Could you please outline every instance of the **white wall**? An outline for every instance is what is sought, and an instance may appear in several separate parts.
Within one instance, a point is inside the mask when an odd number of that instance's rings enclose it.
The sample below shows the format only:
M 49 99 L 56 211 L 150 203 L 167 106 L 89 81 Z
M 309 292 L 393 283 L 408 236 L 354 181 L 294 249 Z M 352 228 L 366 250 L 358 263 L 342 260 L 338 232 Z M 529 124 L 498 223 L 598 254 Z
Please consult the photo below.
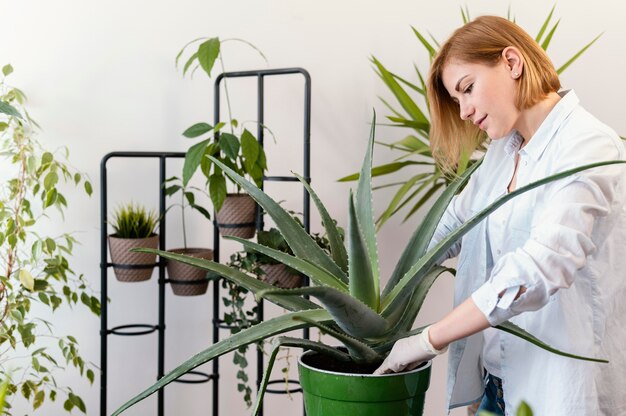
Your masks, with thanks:
M 368 58 L 372 53 L 393 70 L 413 80 L 413 61 L 425 70 L 428 59 L 410 30 L 411 25 L 442 40 L 461 22 L 459 6 L 467 4 L 472 14 L 506 14 L 509 3 L 520 24 L 535 35 L 551 6 L 542 0 L 481 0 L 424 2 L 403 0 L 347 2 L 266 0 L 154 1 L 34 0 L 2 1 L 0 65 L 10 61 L 17 70 L 11 81 L 29 94 L 31 115 L 42 125 L 41 139 L 50 146 L 68 145 L 74 166 L 90 175 L 96 190 L 93 198 L 72 194 L 65 230 L 80 230 L 74 265 L 99 291 L 99 162 L 106 153 L 119 150 L 159 150 L 184 151 L 191 143 L 180 135 L 190 124 L 203 120 L 212 121 L 212 82 L 198 72 L 192 81 L 174 68 L 174 56 L 187 41 L 202 36 L 238 37 L 251 41 L 266 53 L 271 68 L 298 66 L 306 68 L 312 75 L 312 172 L 314 185 L 336 218 L 345 226 L 347 185 L 336 183 L 336 179 L 359 168 L 373 107 L 381 119 L 387 112 L 376 96 L 390 97 L 371 68 Z M 626 29 L 622 21 L 626 7 L 618 0 L 559 2 L 555 15 L 563 18 L 549 52 L 558 66 L 595 35 L 605 33 L 595 46 L 561 77 L 565 88 L 575 87 L 585 107 L 625 136 L 626 121 L 620 104 L 626 91 L 622 81 L 625 58 L 623 51 Z M 301 83 L 297 77 L 281 83 L 268 81 L 267 122 L 277 135 L 278 146 L 269 145 L 271 174 L 286 174 L 289 170 L 302 171 L 298 156 L 294 155 L 301 128 Z M 155 380 L 156 335 L 141 337 L 110 337 L 109 411 Z M 167 308 L 167 369 L 208 345 L 210 337 L 210 298 L 174 299 L 168 287 Z M 110 278 L 110 325 L 156 321 L 156 281 L 134 285 L 120 284 Z M 132 199 L 156 207 L 156 163 L 126 163 L 110 162 L 111 204 Z M 59 332 L 70 332 L 79 338 L 84 356 L 99 364 L 99 320 L 79 308 L 50 316 Z M 206 415 L 210 406 L 209 386 L 174 386 L 166 390 L 166 414 Z M 417 220 L 402 227 L 396 219 L 380 233 L 383 273 L 387 275 Z M 452 279 L 447 276 L 436 284 L 419 322 L 436 320 L 450 308 Z M 267 67 L 252 50 L 232 42 L 223 50 L 228 71 Z M 441 358 L 437 359 L 427 401 L 426 415 L 442 415 L 446 362 Z M 223 359 L 221 415 L 246 414 L 229 375 L 229 359 Z M 99 378 L 91 388 L 71 372 L 64 377 L 86 401 L 90 414 L 97 414 L 99 403 Z M 293 402 L 278 396 L 267 397 L 267 415 L 299 414 L 300 396 L 296 394 Z M 254 119 L 254 107 L 246 102 L 245 88 L 233 87 L 234 108 L 240 119 Z M 211 227 L 196 217 L 191 239 L 194 244 L 212 244 Z M 152 398 L 126 413 L 130 415 L 155 414 L 155 402 Z M 174 218 L 168 228 L 170 247 L 181 244 Z M 400 132 L 379 128 L 378 139 L 399 137 Z M 377 193 L 376 204 L 380 211 L 390 195 Z M 393 156 L 377 148 L 379 163 Z M 16 401 L 15 414 L 31 411 Z M 275 186 L 277 196 L 288 191 Z M 170 174 L 180 173 L 174 163 Z M 49 408 L 44 414 L 60 414 Z

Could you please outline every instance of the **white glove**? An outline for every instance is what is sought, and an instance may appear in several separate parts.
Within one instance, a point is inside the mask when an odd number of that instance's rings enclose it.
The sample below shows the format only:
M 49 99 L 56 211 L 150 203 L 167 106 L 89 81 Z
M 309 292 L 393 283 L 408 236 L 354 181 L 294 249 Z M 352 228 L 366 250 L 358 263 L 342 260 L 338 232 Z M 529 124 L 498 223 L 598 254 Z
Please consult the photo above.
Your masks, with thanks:
M 378 375 L 390 373 L 396 373 L 405 370 L 410 370 L 415 368 L 420 364 L 446 352 L 447 346 L 440 350 L 436 350 L 429 341 L 429 331 L 430 327 L 427 327 L 419 334 L 398 340 L 394 345 L 388 356 L 381 365 L 373 374 Z

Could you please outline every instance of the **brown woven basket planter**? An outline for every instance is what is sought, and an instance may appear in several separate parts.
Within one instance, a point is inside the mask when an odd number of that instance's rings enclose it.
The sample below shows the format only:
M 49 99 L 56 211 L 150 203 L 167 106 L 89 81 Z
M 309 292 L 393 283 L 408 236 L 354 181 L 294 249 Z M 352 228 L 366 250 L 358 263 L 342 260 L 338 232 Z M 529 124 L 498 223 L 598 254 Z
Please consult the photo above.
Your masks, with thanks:
M 157 249 L 159 242 L 159 236 L 155 234 L 151 237 L 134 239 L 119 238 L 114 235 L 109 235 L 108 239 L 111 259 L 115 276 L 119 281 L 126 282 L 137 282 L 149 280 L 151 278 L 154 266 L 156 263 L 156 255 L 148 253 L 138 253 L 128 251 L 134 248 L 148 248 Z M 150 265 L 150 267 L 142 268 L 126 268 L 123 266 L 139 266 L 142 265 Z M 114 267 L 118 265 L 122 267 Z
M 208 285 L 206 278 L 207 271 L 178 261 L 167 260 L 167 269 L 169 280 L 177 280 L 203 282 L 199 283 L 188 284 L 175 282 L 170 282 L 174 294 L 180 296 L 194 296 L 206 293 Z M 177 249 L 167 250 L 170 252 L 208 260 L 213 260 L 213 250 L 204 248 L 179 248 Z
M 262 281 L 280 288 L 288 289 L 300 287 L 303 285 L 303 277 L 298 274 L 294 274 L 283 264 L 264 264 L 259 266 L 264 273 L 260 278 Z
M 217 225 L 222 236 L 232 236 L 249 239 L 254 236 L 256 228 L 256 203 L 253 198 L 246 194 L 228 194 L 220 210 L 216 216 Z

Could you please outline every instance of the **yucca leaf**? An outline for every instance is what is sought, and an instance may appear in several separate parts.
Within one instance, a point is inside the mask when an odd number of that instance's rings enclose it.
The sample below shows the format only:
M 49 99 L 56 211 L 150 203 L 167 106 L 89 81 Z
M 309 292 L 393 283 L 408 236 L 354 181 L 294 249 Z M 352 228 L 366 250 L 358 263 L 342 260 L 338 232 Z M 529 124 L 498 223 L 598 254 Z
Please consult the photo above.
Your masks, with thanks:
M 425 162 L 411 161 L 404 162 L 394 162 L 374 167 L 371 170 L 371 177 L 386 175 L 400 170 L 405 167 L 409 166 L 420 165 L 432 165 L 432 163 Z M 353 181 L 357 180 L 361 177 L 359 173 L 355 173 L 344 177 L 339 179 L 338 182 L 342 182 Z
M 494 327 L 505 332 L 510 333 L 523 339 L 543 349 L 558 355 L 581 360 L 604 363 L 610 362 L 608 360 L 590 357 L 586 357 L 565 352 L 562 351 L 550 346 L 516 325 L 508 321 Z
M 402 117 L 398 117 L 388 116 L 387 118 L 391 121 L 397 126 L 400 125 L 403 127 L 411 128 L 419 132 L 428 132 L 430 128 L 430 124 L 427 122 L 419 121 Z
M 368 306 L 348 294 L 332 288 L 324 287 L 303 287 L 294 289 L 271 289 L 259 292 L 257 297 L 275 296 L 291 297 L 304 295 L 316 297 L 323 305 L 325 309 L 329 312 L 339 327 L 351 336 L 360 338 L 377 337 L 381 336 L 387 331 L 389 326 L 386 320 Z
M 331 254 L 335 262 L 346 274 L 348 270 L 348 258 L 344 243 L 335 222 L 328 212 L 326 208 L 317 194 L 306 180 L 301 176 L 295 173 L 294 174 L 305 188 L 313 200 L 319 212 L 329 242 Z
M 557 28 L 560 23 L 560 19 L 559 19 L 552 28 L 541 45 L 542 49 L 547 50 L 553 36 Z
M 349 289 L 350 295 L 364 303 L 374 310 L 378 311 L 379 296 L 378 287 L 375 286 L 375 277 L 372 270 L 372 264 L 370 261 L 367 244 L 359 223 L 356 211 L 352 191 L 349 196 L 348 234 L 347 232 L 349 247 Z
M 602 36 L 602 33 L 597 36 L 590 42 L 586 45 L 578 52 L 564 64 L 562 66 L 558 68 L 557 73 L 560 74 L 566 69 L 575 61 L 591 46 Z
M 284 209 L 276 202 L 256 186 L 239 175 L 214 157 L 209 158 L 222 169 L 231 179 L 245 190 L 272 218 L 289 246 L 297 257 L 304 259 L 329 272 L 342 281 L 347 283 L 348 279 L 343 271 L 318 245 L 296 220 Z
M 480 165 L 482 163 L 482 159 L 475 163 L 447 187 L 439 198 L 435 202 L 420 225 L 412 235 L 397 264 L 383 292 L 383 296 L 386 296 L 402 277 L 410 268 L 414 264 L 422 257 L 431 241 L 437 226 L 440 220 L 453 197 L 463 188 L 468 181 L 470 177 Z
M 161 258 L 178 261 L 205 270 L 213 272 L 246 289 L 254 293 L 275 288 L 275 287 L 256 278 L 224 264 L 202 259 L 170 252 L 151 249 L 141 248 L 132 250 L 134 251 L 158 254 Z M 275 298 L 268 295 L 268 300 L 282 307 L 291 311 L 296 311 L 306 309 L 315 309 L 320 307 L 309 300 L 301 298 Z
M 392 92 L 402 107 L 413 120 L 424 123 L 428 123 L 428 120 L 418 106 L 402 87 L 398 83 L 391 74 L 376 58 L 372 56 L 371 60 L 377 68 L 379 72 L 379 76 Z
M 395 77 L 394 78 L 420 94 L 423 95 L 425 94 L 425 90 L 399 76 L 399 75 L 390 72 L 391 76 Z
M 549 24 L 556 6 L 557 5 L 554 5 L 551 10 L 543 24 L 538 34 L 535 39 L 537 43 L 541 43 L 541 40 L 543 35 Z
M 388 316 L 388 309 L 392 310 L 405 300 L 412 292 L 414 287 L 417 283 L 414 278 L 419 271 L 423 269 L 428 269 L 458 240 L 493 211 L 511 199 L 521 194 L 553 181 L 558 180 L 588 169 L 615 164 L 621 164 L 626 163 L 626 161 L 615 160 L 584 165 L 576 168 L 569 169 L 564 171 L 533 182 L 503 196 L 476 214 L 459 227 L 450 233 L 411 267 L 382 300 L 381 308 L 384 316 Z
M 433 185 L 411 209 L 406 215 L 402 221 L 403 223 L 420 208 L 421 208 L 423 204 L 429 200 L 431 196 L 435 194 L 445 183 L 434 183 Z M 432 177 L 435 181 L 438 179 L 438 175 L 436 174 Z
M 264 254 L 293 269 L 309 277 L 312 281 L 321 286 L 329 286 L 341 291 L 348 292 L 348 288 L 347 284 L 338 279 L 330 273 L 307 261 L 288 254 L 257 243 L 252 241 L 232 236 L 226 236 L 225 238 L 239 242 L 248 249 Z
M 321 323 L 312 321 L 302 317 L 294 318 L 294 319 L 309 323 L 312 327 L 316 327 L 325 334 L 333 337 L 342 343 L 347 349 L 351 358 L 351 360 L 357 363 L 376 363 L 382 362 L 383 358 L 380 354 L 365 343 L 345 333 L 341 332 Z
M 427 50 L 431 58 L 435 56 L 437 52 L 436 51 L 434 47 L 423 37 L 419 31 L 414 28 L 416 27 L 411 27 L 414 33 L 420 42 Z
M 350 361 L 350 356 L 335 348 L 326 345 L 322 343 L 305 339 L 288 337 L 284 336 L 279 336 L 272 341 L 271 348 L 262 380 L 257 393 L 257 397 L 253 409 L 252 415 L 255 416 L 259 413 L 267 387 L 272 370 L 278 353 L 282 347 L 293 347 L 316 351 L 338 361 Z
M 356 220 L 368 253 L 368 259 L 371 266 L 372 285 L 376 300 L 376 304 L 375 308 L 377 311 L 380 289 L 380 274 L 376 235 L 373 212 L 372 179 L 372 166 L 374 139 L 375 135 L 376 115 L 374 111 L 371 127 L 369 140 L 362 166 L 356 192 Z M 349 258 L 350 263 L 354 260 Z
M 381 227 L 391 216 L 397 207 L 408 192 L 417 182 L 423 178 L 425 174 L 416 175 L 411 178 L 403 184 L 393 197 L 385 210 L 379 217 L 376 221 L 377 227 L 377 231 L 379 231 Z
M 294 316 L 302 316 L 310 320 L 317 322 L 326 322 L 331 320 L 330 315 L 325 311 L 320 309 L 286 314 L 258 324 L 231 336 L 212 345 L 208 348 L 192 357 L 162 377 L 157 382 L 141 393 L 131 399 L 115 411 L 112 416 L 119 415 L 125 410 L 197 367 L 215 358 L 237 349 L 240 347 L 265 339 L 274 335 L 309 326 L 306 322 L 292 320 Z
M 412 152 L 419 151 L 419 152 L 426 151 L 430 151 L 430 147 L 423 141 L 417 137 L 413 135 L 407 135 L 406 137 L 389 145 L 392 149 L 401 147 L 402 148 Z

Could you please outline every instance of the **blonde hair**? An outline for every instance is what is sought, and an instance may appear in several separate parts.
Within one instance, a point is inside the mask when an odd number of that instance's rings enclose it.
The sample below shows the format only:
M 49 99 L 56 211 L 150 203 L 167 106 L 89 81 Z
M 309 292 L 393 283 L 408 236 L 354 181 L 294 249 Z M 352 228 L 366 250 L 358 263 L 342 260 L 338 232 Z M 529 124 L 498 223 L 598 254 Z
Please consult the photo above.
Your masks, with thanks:
M 460 119 L 458 104 L 453 101 L 443 83 L 442 76 L 444 68 L 452 59 L 467 63 L 478 63 L 493 66 L 501 62 L 503 50 L 510 46 L 516 47 L 521 53 L 524 63 L 523 71 L 518 81 L 518 90 L 515 104 L 519 110 L 528 108 L 545 98 L 549 93 L 558 91 L 561 85 L 555 67 L 545 52 L 532 37 L 516 24 L 506 19 L 495 16 L 481 16 L 457 29 L 447 41 L 442 45 L 431 66 L 428 82 L 428 95 L 431 119 L 430 142 L 435 160 L 444 172 L 453 173 L 456 169 L 461 153 L 471 151 L 486 139 L 486 135 L 476 126 Z

